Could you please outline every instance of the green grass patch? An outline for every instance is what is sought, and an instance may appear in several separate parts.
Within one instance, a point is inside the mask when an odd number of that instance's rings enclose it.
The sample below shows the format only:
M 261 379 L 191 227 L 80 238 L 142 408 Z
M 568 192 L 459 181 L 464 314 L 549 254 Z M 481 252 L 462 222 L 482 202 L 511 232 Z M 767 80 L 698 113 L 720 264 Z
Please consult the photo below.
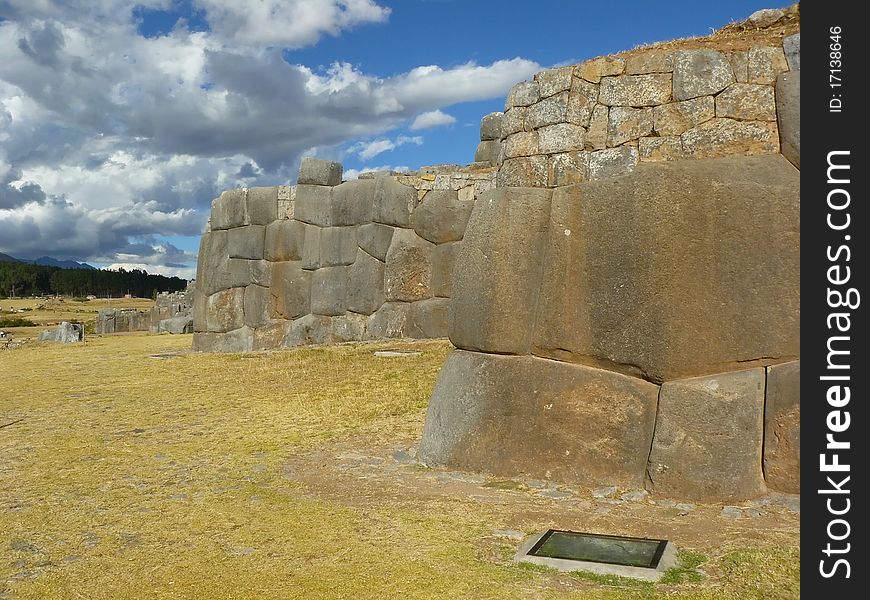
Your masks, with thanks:
M 707 562 L 708 558 L 703 554 L 688 550 L 679 550 L 678 555 L 678 566 L 674 568 L 667 570 L 660 580 L 661 584 L 681 584 L 685 582 L 697 582 L 702 579 L 702 575 L 696 569 L 702 564 Z
M 0 318 L 0 327 L 27 327 L 36 326 L 37 324 L 30 320 L 18 317 L 11 318 L 9 317 Z

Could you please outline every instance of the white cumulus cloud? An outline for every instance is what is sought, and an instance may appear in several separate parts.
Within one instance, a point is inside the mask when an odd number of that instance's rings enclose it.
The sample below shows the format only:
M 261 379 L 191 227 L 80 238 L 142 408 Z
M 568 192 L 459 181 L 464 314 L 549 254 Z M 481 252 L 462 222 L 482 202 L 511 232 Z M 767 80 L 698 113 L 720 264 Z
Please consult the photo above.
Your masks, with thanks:
M 410 127 L 413 130 L 427 129 L 442 126 L 454 124 L 457 119 L 453 116 L 436 109 L 422 113 L 415 118 Z

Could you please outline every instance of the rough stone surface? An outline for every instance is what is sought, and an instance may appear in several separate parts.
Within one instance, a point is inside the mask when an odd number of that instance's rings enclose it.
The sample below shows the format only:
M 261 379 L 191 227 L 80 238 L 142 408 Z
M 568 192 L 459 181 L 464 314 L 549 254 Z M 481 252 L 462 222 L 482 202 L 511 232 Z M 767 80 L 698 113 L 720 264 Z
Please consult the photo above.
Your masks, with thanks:
M 300 260 L 302 256 L 306 225 L 300 221 L 283 219 L 274 221 L 266 226 L 264 256 L 266 260 L 275 262 L 280 261 Z
M 259 259 L 264 259 L 265 226 L 261 225 L 249 225 L 228 230 L 228 253 L 229 258 Z
M 272 278 L 273 284 L 270 288 L 272 299 L 272 316 L 277 318 L 294 319 L 307 314 L 310 310 L 310 288 L 311 272 L 303 270 L 301 261 L 289 261 L 272 263 Z
M 322 233 L 325 228 L 313 225 L 306 224 L 304 238 L 302 254 L 302 267 L 306 269 L 316 269 L 323 266 L 320 254 L 321 246 L 321 237 Z
M 457 192 L 451 191 L 434 190 L 427 193 L 412 215 L 411 224 L 416 233 L 422 238 L 437 244 L 461 240 L 474 204 L 473 198 L 460 200 Z
M 536 74 L 534 79 L 538 84 L 541 98 L 546 98 L 567 90 L 571 88 L 573 73 L 573 67 L 569 66 L 545 70 Z
M 680 136 L 665 136 L 663 137 L 644 137 L 639 140 L 638 151 L 640 161 L 646 161 L 681 160 L 687 158 L 683 150 Z
M 634 139 L 649 135 L 653 129 L 653 108 L 634 108 L 617 106 L 609 109 L 608 146 L 617 146 Z
M 373 313 L 385 302 L 384 289 L 384 263 L 360 249 L 357 254 L 356 260 L 349 269 L 349 278 L 347 290 L 347 309 L 353 312 L 368 315 Z
M 504 115 L 502 122 L 502 138 L 506 137 L 511 134 L 525 130 L 525 116 L 528 108 L 523 107 L 514 107 L 507 111 Z
M 524 81 L 516 84 L 509 90 L 506 101 L 505 109 L 507 110 L 513 107 L 532 105 L 540 100 L 540 91 L 537 82 Z
M 330 325 L 331 327 L 331 335 L 333 342 L 338 343 L 361 340 L 365 338 L 366 327 L 368 320 L 368 316 L 360 314 L 348 313 L 346 314 L 332 318 Z
M 585 143 L 585 137 L 586 131 L 583 127 L 569 123 L 559 123 L 540 128 L 537 132 L 539 136 L 539 146 L 540 152 L 546 154 L 575 151 L 584 149 Z
M 783 73 L 778 77 L 776 85 L 776 102 L 781 149 L 784 156 L 800 170 L 800 71 L 793 71 L 788 73 Z
M 333 187 L 330 224 L 334 226 L 348 226 L 369 223 L 372 219 L 372 198 L 376 184 L 374 180 L 357 180 L 346 182 L 334 188 Z
M 570 152 L 568 153 L 555 154 L 550 157 L 550 169 L 549 182 L 550 186 L 560 186 L 578 183 L 587 179 L 588 173 L 588 159 L 589 153 L 585 152 Z
M 769 357 L 783 359 L 799 356 L 799 174 L 781 155 L 639 164 L 631 175 L 554 189 L 545 252 L 527 250 L 511 257 L 512 278 L 526 280 L 520 269 L 545 264 L 540 292 L 530 290 L 512 304 L 539 304 L 537 318 L 507 313 L 498 320 L 504 327 L 535 321 L 534 355 L 601 366 L 657 382 L 762 363 Z M 458 285 L 471 270 L 461 259 L 455 275 L 454 318 L 475 306 L 490 306 L 483 312 L 494 313 L 505 293 L 487 288 L 485 276 L 475 275 L 467 297 Z M 477 251 L 487 255 L 490 272 L 496 271 L 498 255 L 479 242 L 474 213 L 463 244 L 462 257 Z M 473 316 L 474 322 L 485 325 L 488 314 Z M 526 218 L 528 230 L 538 225 Z M 479 348 L 503 353 L 507 349 Z
M 625 70 L 625 61 L 621 58 L 610 56 L 603 56 L 587 61 L 575 67 L 575 75 L 580 78 L 592 83 L 599 83 L 602 77 L 620 75 Z
M 332 333 L 332 321 L 331 317 L 321 315 L 309 314 L 292 321 L 285 327 L 284 345 L 288 347 L 311 344 L 326 344 L 333 342 Z
M 159 332 L 163 332 L 171 334 L 186 334 L 193 333 L 193 317 L 189 316 L 178 316 L 165 319 L 159 321 Z
M 506 138 L 504 144 L 504 157 L 507 159 L 518 157 L 536 155 L 541 153 L 539 146 L 539 135 L 537 131 L 531 132 L 521 132 L 510 135 Z
M 764 420 L 764 458 L 763 463 L 765 480 L 768 486 L 781 492 L 800 493 L 800 361 L 793 361 L 767 367 L 767 381 Z
M 319 251 L 320 267 L 347 265 L 352 264 L 356 257 L 358 248 L 357 239 L 357 227 L 351 226 L 331 227 L 324 228 L 320 231 L 319 240 L 320 247 Z
M 713 158 L 730 155 L 740 155 L 747 156 L 765 154 L 775 154 L 779 152 L 779 141 L 776 123 L 761 121 L 740 121 L 724 118 L 715 118 L 685 132 L 681 136 L 683 148 L 686 154 L 694 158 Z
M 783 48 L 789 69 L 792 71 L 800 71 L 800 32 L 783 38 Z
M 450 339 L 456 347 L 477 351 L 522 354 L 529 353 L 537 292 L 540 284 L 544 236 L 548 226 L 551 191 L 522 188 L 499 188 L 483 195 L 475 205 L 457 262 L 454 275 L 450 330 Z
M 735 83 L 728 87 L 715 98 L 715 108 L 716 116 L 745 120 L 776 121 L 776 108 L 773 87 L 766 85 Z
M 598 102 L 608 106 L 626 106 L 641 107 L 658 105 L 669 101 L 671 94 L 671 73 L 657 73 L 644 75 L 627 75 L 615 77 L 606 77 L 601 80 Z
M 410 304 L 403 302 L 385 302 L 368 320 L 366 334 L 369 339 L 396 338 L 404 337 Z
M 502 138 L 502 121 L 505 114 L 501 112 L 494 112 L 486 115 L 481 119 L 480 130 L 480 141 L 496 141 Z
M 322 267 L 311 274 L 311 312 L 316 315 L 335 316 L 344 314 L 347 309 L 348 267 L 342 266 Z
M 408 312 L 408 318 L 406 326 L 406 333 L 408 337 L 419 339 L 444 338 L 448 337 L 448 313 L 450 300 L 446 298 L 433 298 L 411 303 Z
M 246 189 L 234 189 L 223 192 L 213 203 L 211 214 L 211 230 L 219 230 L 242 226 L 248 224 L 246 193 Z
M 748 51 L 733 51 L 726 54 L 730 63 L 737 82 L 742 83 L 748 83 Z
M 548 125 L 565 122 L 567 118 L 568 101 L 569 95 L 567 90 L 528 107 L 525 118 L 526 128 L 535 129 Z
M 433 296 L 445 298 L 449 298 L 452 294 L 453 273 L 455 268 L 456 258 L 461 247 L 461 241 L 437 245 L 433 251 L 432 274 L 431 285 Z
M 298 185 L 294 213 L 294 218 L 307 223 L 320 226 L 332 226 L 332 196 L 333 188 L 328 186 Z
M 67 321 L 63 321 L 53 329 L 41 332 L 37 341 L 48 341 L 66 344 L 80 342 L 84 340 L 84 325 L 77 323 L 71 323 Z
M 357 235 L 357 239 L 359 247 L 372 256 L 383 262 L 386 260 L 386 255 L 392 239 L 394 228 L 390 226 L 377 223 L 371 223 L 359 227 Z
M 218 292 L 208 297 L 206 321 L 207 331 L 211 332 L 224 333 L 244 326 L 244 287 L 236 287 Z
M 269 350 L 282 347 L 285 336 L 285 332 L 288 321 L 284 320 L 269 320 L 257 328 L 252 330 L 252 350 L 256 351 Z
M 271 299 L 270 288 L 256 285 L 250 285 L 245 288 L 243 301 L 244 309 L 244 324 L 252 328 L 260 327 L 266 324 L 270 319 L 270 303 Z
M 401 301 L 410 302 L 431 297 L 432 257 L 434 245 L 418 236 L 411 230 L 399 229 L 394 232 L 393 238 L 386 257 L 386 264 L 384 274 L 384 293 L 387 301 Z
M 757 84 L 773 84 L 779 74 L 788 70 L 788 64 L 782 48 L 778 47 L 761 47 L 749 49 L 747 57 L 747 82 Z
M 247 190 L 247 210 L 249 221 L 252 225 L 267 225 L 277 219 L 277 205 L 278 187 L 254 187 Z
M 614 148 L 590 153 L 588 159 L 588 168 L 587 175 L 589 180 L 605 179 L 629 173 L 634 170 L 638 162 L 638 152 L 637 148 L 626 146 Z
M 568 100 L 566 120 L 570 123 L 584 127 L 588 127 L 599 95 L 599 86 L 587 82 L 578 78 L 574 78 Z
M 374 202 L 372 212 L 372 218 L 374 222 L 406 228 L 410 226 L 410 215 L 416 205 L 418 200 L 416 192 L 412 187 L 400 184 L 391 177 L 380 177 L 375 180 Z
M 308 184 L 324 186 L 336 186 L 340 184 L 342 180 L 342 174 L 343 168 L 341 164 L 337 162 L 323 160 L 312 157 L 304 157 L 301 162 L 297 180 L 297 184 Z
M 549 166 L 547 157 L 542 155 L 505 159 L 497 175 L 497 187 L 547 187 Z
M 753 498 L 764 494 L 766 490 L 761 468 L 765 379 L 764 370 L 760 368 L 667 382 L 662 385 L 648 471 L 648 484 L 655 493 L 668 496 L 710 501 Z
M 486 141 L 481 141 L 476 150 L 474 158 L 475 162 L 490 163 L 494 164 L 498 162 L 498 158 L 501 151 L 501 142 L 497 140 L 490 140 Z
M 586 140 L 586 148 L 592 150 L 600 150 L 607 148 L 607 141 L 609 122 L 609 111 L 608 107 L 601 105 L 596 105 L 590 119 L 590 123 L 585 140 Z
M 637 74 L 660 73 L 668 73 L 673 71 L 674 65 L 674 55 L 672 51 L 666 50 L 652 50 L 652 51 L 632 56 L 626 59 L 625 66 L 625 74 L 632 75 Z
M 729 62 L 725 56 L 717 51 L 709 49 L 696 49 L 692 50 L 682 50 L 675 52 L 673 78 L 673 98 L 678 101 L 717 93 L 736 81 Z
M 212 332 L 195 333 L 193 339 L 193 350 L 198 351 L 221 352 L 235 353 L 242 352 L 250 352 L 253 348 L 253 330 L 246 326 L 224 333 Z
M 769 27 L 775 23 L 786 15 L 786 9 L 761 9 L 752 13 L 747 19 L 748 24 L 757 28 L 764 28 Z
M 654 108 L 654 127 L 656 132 L 662 136 L 680 135 L 685 131 L 715 117 L 715 99 L 711 96 L 703 96 L 698 98 L 661 105 Z
M 502 476 L 527 476 L 575 482 L 590 486 L 610 484 L 625 487 L 640 487 L 643 482 L 647 456 L 653 434 L 658 387 L 647 382 L 608 371 L 528 357 L 501 356 L 456 350 L 449 356 L 439 375 L 428 410 L 418 457 L 424 464 L 483 471 Z

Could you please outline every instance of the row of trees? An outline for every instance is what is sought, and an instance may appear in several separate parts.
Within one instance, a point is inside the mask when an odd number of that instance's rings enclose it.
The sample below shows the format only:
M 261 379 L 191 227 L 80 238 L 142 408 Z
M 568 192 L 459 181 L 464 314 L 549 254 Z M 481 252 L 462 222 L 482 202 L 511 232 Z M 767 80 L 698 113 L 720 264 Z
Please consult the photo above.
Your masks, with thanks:
M 130 270 L 64 269 L 56 267 L 19 262 L 0 261 L 0 295 L 9 297 L 52 294 L 74 296 L 83 296 L 90 295 L 119 297 L 128 294 L 138 297 L 152 298 L 158 291 L 177 291 L 185 289 L 187 281 L 178 277 L 169 277 L 153 274 L 137 269 Z

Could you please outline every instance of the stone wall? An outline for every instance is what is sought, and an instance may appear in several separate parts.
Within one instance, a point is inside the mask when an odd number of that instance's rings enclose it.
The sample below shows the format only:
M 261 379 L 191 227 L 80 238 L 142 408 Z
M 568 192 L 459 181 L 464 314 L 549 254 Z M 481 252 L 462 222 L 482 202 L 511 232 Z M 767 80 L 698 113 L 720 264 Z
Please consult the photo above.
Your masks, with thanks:
M 494 187 L 495 167 L 485 160 L 466 167 L 452 165 L 424 168 L 417 172 L 364 174 L 359 180 L 343 182 L 341 164 L 307 158 L 301 164 L 297 185 L 229 190 L 213 202 L 209 229 L 202 237 L 198 263 L 194 318 L 194 349 L 208 351 L 249 351 L 309 344 L 401 337 L 421 338 L 446 337 L 454 264 L 473 205 L 481 193 Z
M 193 320 L 192 316 L 195 284 L 189 284 L 186 290 L 178 292 L 162 292 L 157 295 L 154 306 L 148 311 L 142 311 L 135 309 L 101 309 L 98 314 L 95 327 L 95 333 L 104 334 L 139 331 L 149 331 L 153 333 L 193 333 Z
M 700 500 L 736 500 L 758 496 L 770 489 L 799 493 L 800 404 L 799 393 L 799 210 L 800 206 L 799 33 L 742 50 L 722 51 L 715 36 L 682 49 L 668 45 L 543 72 L 510 90 L 500 128 L 504 140 L 496 187 L 475 204 L 457 261 L 450 311 L 449 338 L 456 347 L 439 375 L 428 410 L 420 452 L 422 462 L 509 476 L 520 475 L 599 486 L 643 487 L 663 495 Z M 791 19 L 794 9 L 773 12 Z

